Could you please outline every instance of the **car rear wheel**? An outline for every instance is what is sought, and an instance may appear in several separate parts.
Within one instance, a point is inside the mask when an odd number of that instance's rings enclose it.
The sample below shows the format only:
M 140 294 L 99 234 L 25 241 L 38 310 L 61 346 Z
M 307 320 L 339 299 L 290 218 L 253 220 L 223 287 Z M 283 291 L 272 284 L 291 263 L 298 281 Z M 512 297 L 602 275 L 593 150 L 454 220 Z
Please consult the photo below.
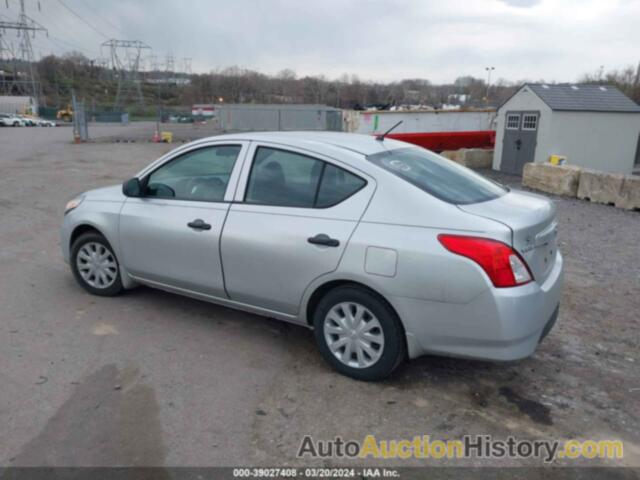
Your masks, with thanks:
M 77 282 L 90 293 L 101 296 L 113 296 L 119 294 L 123 289 L 118 261 L 112 248 L 106 239 L 98 233 L 84 233 L 72 245 L 70 262 L 72 271 Z
M 378 380 L 389 376 L 405 357 L 405 346 L 404 333 L 399 319 L 391 307 L 379 296 L 363 288 L 356 286 L 343 286 L 330 291 L 319 303 L 314 313 L 314 333 L 319 350 L 327 362 L 340 373 L 359 380 Z

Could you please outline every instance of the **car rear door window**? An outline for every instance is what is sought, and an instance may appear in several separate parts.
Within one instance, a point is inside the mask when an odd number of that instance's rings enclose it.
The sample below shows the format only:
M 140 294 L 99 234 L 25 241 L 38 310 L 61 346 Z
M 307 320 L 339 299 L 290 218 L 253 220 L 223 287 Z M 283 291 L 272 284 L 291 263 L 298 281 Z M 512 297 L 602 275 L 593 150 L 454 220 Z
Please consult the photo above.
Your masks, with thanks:
M 255 155 L 245 197 L 247 203 L 281 206 L 312 208 L 314 204 L 315 196 L 323 166 L 323 162 L 304 155 L 284 150 L 263 147 L 259 147 Z
M 223 201 L 228 182 L 236 160 L 241 149 L 241 145 L 227 145 L 206 147 L 186 153 L 155 170 L 149 177 L 145 193 L 145 197 L 154 197 L 184 200 L 219 202 Z
M 256 152 L 248 182 L 245 198 L 245 202 L 255 204 L 307 208 L 326 208 L 339 203 L 355 193 L 366 184 L 364 180 L 340 168 L 320 160 L 309 157 L 295 152 L 265 147 L 259 147 Z
M 367 159 L 376 165 L 392 173 L 432 195 L 446 202 L 454 204 L 469 204 L 482 202 L 498 198 L 507 192 L 506 188 L 476 173 L 471 170 L 425 149 L 419 148 L 403 148 L 390 150 L 367 156 Z

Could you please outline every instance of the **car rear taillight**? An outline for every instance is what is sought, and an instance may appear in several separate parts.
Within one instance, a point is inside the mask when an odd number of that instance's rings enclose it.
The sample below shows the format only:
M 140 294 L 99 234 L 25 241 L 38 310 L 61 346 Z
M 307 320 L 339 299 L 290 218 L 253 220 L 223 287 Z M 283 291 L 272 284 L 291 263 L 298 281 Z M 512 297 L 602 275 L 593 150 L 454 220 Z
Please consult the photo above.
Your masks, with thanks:
M 532 281 L 533 277 L 524 259 L 511 247 L 501 242 L 485 238 L 455 235 L 439 234 L 438 239 L 447 250 L 470 259 L 477 263 L 488 275 L 495 287 L 503 288 L 523 285 Z

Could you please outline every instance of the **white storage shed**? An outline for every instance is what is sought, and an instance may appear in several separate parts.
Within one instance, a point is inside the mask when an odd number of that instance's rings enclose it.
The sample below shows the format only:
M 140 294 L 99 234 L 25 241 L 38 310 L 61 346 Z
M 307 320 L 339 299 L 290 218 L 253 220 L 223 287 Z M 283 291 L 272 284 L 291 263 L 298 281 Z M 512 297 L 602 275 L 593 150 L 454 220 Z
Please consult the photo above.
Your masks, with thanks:
M 526 162 L 548 162 L 553 154 L 566 157 L 566 163 L 612 173 L 631 174 L 634 168 L 640 161 L 640 106 L 626 96 L 615 87 L 606 85 L 578 84 L 526 84 L 497 109 L 496 138 L 493 162 L 493 169 L 520 175 Z

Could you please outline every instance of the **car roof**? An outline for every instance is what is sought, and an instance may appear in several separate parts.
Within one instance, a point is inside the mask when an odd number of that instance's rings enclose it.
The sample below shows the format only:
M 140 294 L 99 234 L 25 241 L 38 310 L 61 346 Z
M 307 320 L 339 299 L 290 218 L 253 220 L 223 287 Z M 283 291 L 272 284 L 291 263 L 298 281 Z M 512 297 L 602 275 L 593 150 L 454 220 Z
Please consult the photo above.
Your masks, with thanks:
M 368 155 L 399 148 L 404 148 L 413 146 L 404 142 L 388 139 L 383 141 L 377 140 L 375 136 L 370 135 L 340 132 L 312 131 L 289 131 L 287 132 L 256 132 L 227 134 L 211 137 L 210 140 L 222 140 L 229 139 L 270 142 L 286 144 L 290 146 L 305 148 L 322 145 L 330 147 L 336 147 L 364 155 Z

